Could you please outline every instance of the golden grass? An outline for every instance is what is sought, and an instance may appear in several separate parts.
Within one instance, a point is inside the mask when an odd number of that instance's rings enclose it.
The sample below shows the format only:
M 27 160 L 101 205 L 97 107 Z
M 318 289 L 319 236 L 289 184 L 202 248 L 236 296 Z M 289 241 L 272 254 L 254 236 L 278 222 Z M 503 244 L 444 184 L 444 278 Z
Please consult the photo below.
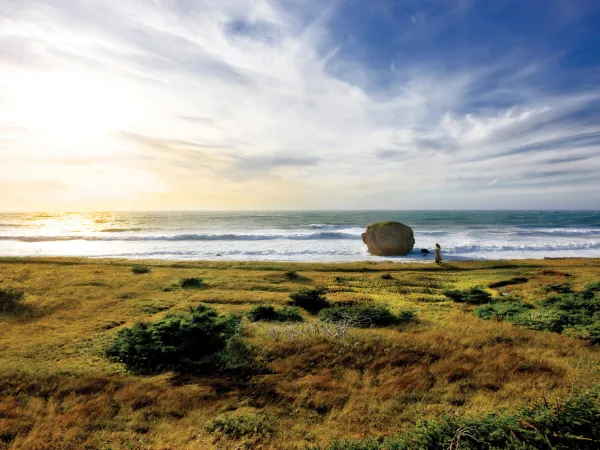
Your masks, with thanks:
M 386 435 L 407 428 L 419 420 L 447 413 L 474 414 L 517 405 L 540 396 L 562 395 L 574 388 L 599 384 L 600 350 L 567 336 L 518 329 L 509 324 L 482 321 L 470 314 L 472 307 L 450 303 L 442 294 L 444 289 L 481 286 L 518 276 L 530 278 L 527 283 L 501 288 L 533 303 L 542 296 L 545 284 L 570 281 L 576 289 L 600 277 L 600 259 L 452 263 L 444 265 L 380 263 L 320 264 L 144 261 L 152 270 L 147 274 L 132 274 L 132 261 L 53 258 L 35 259 L 4 258 L 0 260 L 0 288 L 21 288 L 27 293 L 20 312 L 0 316 L 0 449 L 166 449 L 303 448 L 314 443 L 323 445 L 341 436 Z M 244 324 L 245 339 L 255 348 L 255 359 L 264 369 L 249 379 L 190 377 L 168 374 L 146 377 L 133 376 L 103 357 L 103 351 L 119 329 L 204 302 L 222 313 L 241 313 L 260 303 L 283 305 L 292 291 L 311 286 L 327 286 L 329 301 L 382 302 L 393 308 L 414 308 L 420 322 L 381 329 L 353 330 L 339 338 L 309 326 L 314 319 L 307 315 L 308 325 Z M 262 415 L 268 419 L 273 429 L 268 435 L 233 440 L 205 429 L 212 419 L 225 412 Z M 180 278 L 201 277 L 207 287 L 186 290 L 177 287 Z M 284 271 L 295 269 L 302 277 L 289 281 Z M 390 272 L 392 279 L 380 278 Z

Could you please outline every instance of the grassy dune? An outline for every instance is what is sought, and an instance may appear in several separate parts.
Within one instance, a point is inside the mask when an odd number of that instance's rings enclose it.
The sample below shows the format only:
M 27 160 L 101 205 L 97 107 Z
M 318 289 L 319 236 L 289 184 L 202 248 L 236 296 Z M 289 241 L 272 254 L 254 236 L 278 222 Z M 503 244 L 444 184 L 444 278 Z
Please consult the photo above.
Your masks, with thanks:
M 503 292 L 534 305 L 547 295 L 548 286 L 568 283 L 575 291 L 600 278 L 600 259 L 448 263 L 444 265 L 372 263 L 320 264 L 209 262 L 143 262 L 151 270 L 131 269 L 140 262 L 112 260 L 4 258 L 0 260 L 0 289 L 21 289 L 25 296 L 13 310 L 0 312 L 0 449 L 145 449 L 325 448 L 339 438 L 385 437 L 411 428 L 420 421 L 449 415 L 475 417 L 505 408 L 512 411 L 531 400 L 564 398 L 579 390 L 592 389 L 600 384 L 600 349 L 587 341 L 561 334 L 520 328 L 508 322 L 482 320 L 471 313 L 475 306 L 450 300 L 443 291 L 481 286 L 497 300 Z M 184 312 L 202 303 L 223 314 L 242 314 L 259 304 L 283 306 L 299 288 L 324 286 L 331 304 L 385 304 L 393 312 L 413 310 L 418 320 L 380 328 L 347 328 L 323 323 L 305 311 L 302 323 L 251 322 L 244 318 L 239 335 L 251 350 L 255 370 L 243 374 L 193 373 L 163 373 L 141 376 L 127 372 L 124 366 L 105 358 L 104 353 L 119 331 L 141 321 L 156 321 L 169 313 Z M 182 288 L 181 279 L 202 278 L 201 287 Z

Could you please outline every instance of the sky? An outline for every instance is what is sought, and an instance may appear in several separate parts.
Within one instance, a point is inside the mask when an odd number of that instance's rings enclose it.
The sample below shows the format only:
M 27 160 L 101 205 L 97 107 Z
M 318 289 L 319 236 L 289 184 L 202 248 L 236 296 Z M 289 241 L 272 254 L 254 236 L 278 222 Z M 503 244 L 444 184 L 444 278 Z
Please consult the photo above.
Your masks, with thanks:
M 600 209 L 600 26 L 600 2 L 591 0 L 19 0 L 0 0 L 0 210 L 13 211 L 312 209 Z

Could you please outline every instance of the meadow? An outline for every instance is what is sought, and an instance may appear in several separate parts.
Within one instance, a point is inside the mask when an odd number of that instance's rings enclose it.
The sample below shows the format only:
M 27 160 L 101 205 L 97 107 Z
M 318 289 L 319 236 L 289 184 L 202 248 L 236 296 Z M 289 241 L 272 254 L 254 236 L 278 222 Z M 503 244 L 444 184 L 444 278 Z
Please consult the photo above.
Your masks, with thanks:
M 598 397 L 600 352 L 595 336 L 600 317 L 589 305 L 599 303 L 600 259 L 453 262 L 438 266 L 431 264 L 366 263 L 324 264 L 292 263 L 131 261 L 71 258 L 0 258 L 0 349 L 0 449 L 351 449 L 406 448 L 393 439 L 428 424 L 444 423 L 452 437 L 444 448 L 467 448 L 477 419 L 545 406 L 554 420 L 571 400 L 585 396 L 588 418 L 583 427 L 560 436 L 565 447 L 550 445 L 546 448 L 599 448 L 600 426 Z M 219 322 L 222 344 L 193 343 L 183 349 L 173 336 L 184 336 L 181 316 L 199 327 L 207 314 Z M 155 364 L 141 350 L 152 333 L 169 333 L 169 353 L 186 352 L 186 359 Z M 139 322 L 157 325 L 133 345 L 130 331 Z M 136 360 L 122 357 L 135 347 L 140 352 Z M 201 361 L 193 360 L 194 348 L 208 355 Z

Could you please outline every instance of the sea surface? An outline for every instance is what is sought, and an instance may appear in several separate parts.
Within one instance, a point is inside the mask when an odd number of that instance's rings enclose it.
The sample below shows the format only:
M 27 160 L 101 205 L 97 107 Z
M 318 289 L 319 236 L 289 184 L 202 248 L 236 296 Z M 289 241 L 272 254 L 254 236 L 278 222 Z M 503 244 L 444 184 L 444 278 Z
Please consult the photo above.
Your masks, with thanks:
M 448 260 L 504 259 L 558 257 L 600 257 L 600 211 L 318 211 L 286 211 L 282 212 L 178 212 L 8 213 L 0 214 L 0 256 L 69 256 L 205 260 L 334 261 L 383 260 L 406 261 L 431 261 L 433 253 L 424 257 L 419 250 L 426 248 L 432 251 L 436 243 L 441 243 L 443 257 Z M 415 232 L 415 249 L 406 257 L 384 258 L 369 255 L 360 236 L 368 224 L 384 220 L 396 220 L 411 226 Z

